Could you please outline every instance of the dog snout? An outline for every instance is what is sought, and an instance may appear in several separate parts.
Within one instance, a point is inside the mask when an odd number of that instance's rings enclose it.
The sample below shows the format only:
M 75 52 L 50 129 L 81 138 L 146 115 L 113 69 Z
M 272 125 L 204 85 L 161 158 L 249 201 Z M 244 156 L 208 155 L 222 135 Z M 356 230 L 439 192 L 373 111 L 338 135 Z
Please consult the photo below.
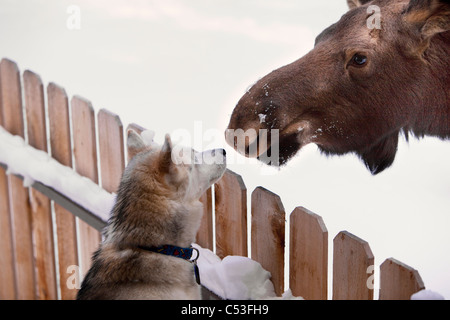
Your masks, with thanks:
M 225 149 L 215 149 L 213 150 L 212 150 L 211 154 L 214 158 L 216 155 L 216 153 L 220 154 L 225 157 L 226 156 L 226 152 Z
M 211 151 L 211 156 L 215 157 L 217 155 L 215 154 L 220 155 L 221 155 L 225 157 L 227 155 L 227 151 L 226 153 L 225 149 L 215 149 Z

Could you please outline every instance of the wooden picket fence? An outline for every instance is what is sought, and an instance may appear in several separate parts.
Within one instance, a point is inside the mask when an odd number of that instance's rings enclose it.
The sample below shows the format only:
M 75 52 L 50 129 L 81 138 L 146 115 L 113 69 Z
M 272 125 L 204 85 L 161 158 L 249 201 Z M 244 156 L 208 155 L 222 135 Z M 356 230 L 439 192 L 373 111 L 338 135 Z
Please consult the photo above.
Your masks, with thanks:
M 0 167 L 0 299 L 73 299 L 78 291 L 73 286 L 74 266 L 80 266 L 83 274 L 88 270 L 92 253 L 100 243 L 102 222 L 94 223 L 76 211 L 84 211 L 45 186 L 26 188 L 18 176 L 7 175 L 4 167 Z M 328 299 L 328 231 L 321 217 L 301 207 L 297 207 L 289 216 L 290 239 L 285 238 L 286 213 L 279 196 L 262 187 L 257 187 L 251 194 L 250 215 L 247 209 L 247 191 L 242 177 L 228 169 L 223 178 L 203 195 L 204 213 L 202 224 L 197 237 L 198 245 L 215 251 L 222 258 L 228 255 L 248 256 L 247 217 L 251 217 L 251 257 L 271 273 L 276 293 L 281 296 L 285 289 L 285 255 L 289 254 L 289 285 L 294 295 L 310 299 Z M 47 86 L 46 95 L 40 76 L 30 71 L 24 71 L 22 79 L 16 63 L 4 58 L 0 64 L 0 124 L 12 134 L 24 137 L 32 147 L 48 152 L 63 165 L 71 167 L 80 174 L 89 178 L 109 192 L 115 192 L 125 165 L 124 129 L 119 117 L 102 108 L 96 115 L 90 101 L 75 95 L 70 101 L 64 89 L 52 82 Z M 333 254 L 332 299 L 373 299 L 374 257 L 368 243 L 344 230 L 333 238 Z M 409 299 L 412 294 L 425 287 L 417 271 L 390 257 L 380 265 L 380 299 Z M 130 124 L 137 131 L 143 130 L 138 125 Z M 289 240 L 289 252 L 284 251 Z

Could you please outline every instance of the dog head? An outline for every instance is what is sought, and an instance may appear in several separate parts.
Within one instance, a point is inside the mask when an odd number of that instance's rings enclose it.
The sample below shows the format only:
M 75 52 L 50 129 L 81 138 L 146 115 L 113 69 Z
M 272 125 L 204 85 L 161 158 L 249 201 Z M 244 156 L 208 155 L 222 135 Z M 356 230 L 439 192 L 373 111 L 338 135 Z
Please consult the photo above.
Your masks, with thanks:
M 141 176 L 144 181 L 149 179 L 153 182 L 152 184 L 157 190 L 148 190 L 152 192 L 164 192 L 167 197 L 187 201 L 191 201 L 198 200 L 201 195 L 213 184 L 221 178 L 226 168 L 226 155 L 224 149 L 215 149 L 202 152 L 198 152 L 190 148 L 178 146 L 173 146 L 169 135 L 165 136 L 164 144 L 161 147 L 154 143 L 147 144 L 141 136 L 133 130 L 129 130 L 127 142 L 128 150 L 131 160 L 130 164 L 135 172 L 142 174 Z M 149 185 L 147 182 L 143 185 Z

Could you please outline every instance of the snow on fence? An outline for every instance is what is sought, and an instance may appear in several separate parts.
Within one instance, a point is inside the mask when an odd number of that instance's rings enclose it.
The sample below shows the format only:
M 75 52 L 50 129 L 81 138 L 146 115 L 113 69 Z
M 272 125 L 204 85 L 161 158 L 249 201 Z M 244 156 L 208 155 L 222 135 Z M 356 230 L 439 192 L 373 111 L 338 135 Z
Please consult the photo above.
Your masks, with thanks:
M 100 231 L 105 221 L 68 197 L 42 182 L 34 181 L 29 188 L 17 175 L 7 174 L 7 167 L 4 163 L 0 169 L 0 299 L 73 299 L 76 295 L 76 274 L 79 265 L 82 273 L 88 271 L 91 255 L 101 241 Z M 17 64 L 4 58 L 0 64 L 0 125 L 11 134 L 25 138 L 31 147 L 46 152 L 61 164 L 88 178 L 110 193 L 116 191 L 125 163 L 123 126 L 118 116 L 104 109 L 98 112 L 96 125 L 94 109 L 88 100 L 75 95 L 69 102 L 65 89 L 51 82 L 47 87 L 46 97 L 41 79 L 37 74 L 25 70 L 22 81 Z M 328 299 L 328 231 L 321 217 L 301 207 L 297 207 L 289 216 L 290 239 L 285 238 L 286 213 L 279 196 L 262 187 L 257 187 L 251 194 L 251 253 L 250 257 L 271 273 L 275 291 L 279 296 L 285 291 L 285 254 L 289 254 L 289 286 L 294 296 L 301 296 L 307 299 Z M 228 170 L 220 181 L 203 195 L 204 213 L 202 224 L 197 237 L 198 245 L 215 251 L 220 258 L 230 255 L 248 256 L 247 229 L 247 190 L 241 176 Z M 343 230 L 333 238 L 333 274 L 332 299 L 373 299 L 374 257 L 367 242 Z M 380 266 L 380 299 L 409 299 L 412 294 L 425 288 L 417 271 L 390 257 Z M 285 243 L 289 241 L 289 252 L 285 252 Z M 138 125 L 130 124 L 136 130 L 143 130 Z

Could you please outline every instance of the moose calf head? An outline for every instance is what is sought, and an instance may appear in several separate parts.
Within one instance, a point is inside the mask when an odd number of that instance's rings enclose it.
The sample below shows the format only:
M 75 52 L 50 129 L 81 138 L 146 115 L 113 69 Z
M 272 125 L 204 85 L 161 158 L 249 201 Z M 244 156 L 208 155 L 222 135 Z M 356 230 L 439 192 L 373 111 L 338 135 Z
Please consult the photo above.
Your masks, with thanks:
M 283 165 L 307 143 L 315 143 L 324 154 L 356 153 L 374 175 L 393 164 L 397 149 L 399 132 L 404 132 L 407 138 L 410 132 L 418 137 L 429 135 L 447 139 L 450 135 L 450 31 L 450 0 L 347 0 L 350 9 L 340 20 L 322 32 L 317 38 L 313 50 L 298 60 L 272 72 L 255 83 L 240 100 L 234 110 L 226 134 L 226 141 L 244 155 L 262 159 L 276 147 L 279 153 L 278 161 L 271 160 L 268 164 Z M 379 15 L 379 25 L 374 27 L 367 24 L 375 13 Z M 278 130 L 278 142 L 270 137 L 274 129 Z M 260 132 L 264 132 L 268 143 L 260 144 L 262 138 Z M 245 135 L 248 130 L 253 130 L 256 134 Z M 237 142 L 242 138 L 246 140 L 241 144 Z

